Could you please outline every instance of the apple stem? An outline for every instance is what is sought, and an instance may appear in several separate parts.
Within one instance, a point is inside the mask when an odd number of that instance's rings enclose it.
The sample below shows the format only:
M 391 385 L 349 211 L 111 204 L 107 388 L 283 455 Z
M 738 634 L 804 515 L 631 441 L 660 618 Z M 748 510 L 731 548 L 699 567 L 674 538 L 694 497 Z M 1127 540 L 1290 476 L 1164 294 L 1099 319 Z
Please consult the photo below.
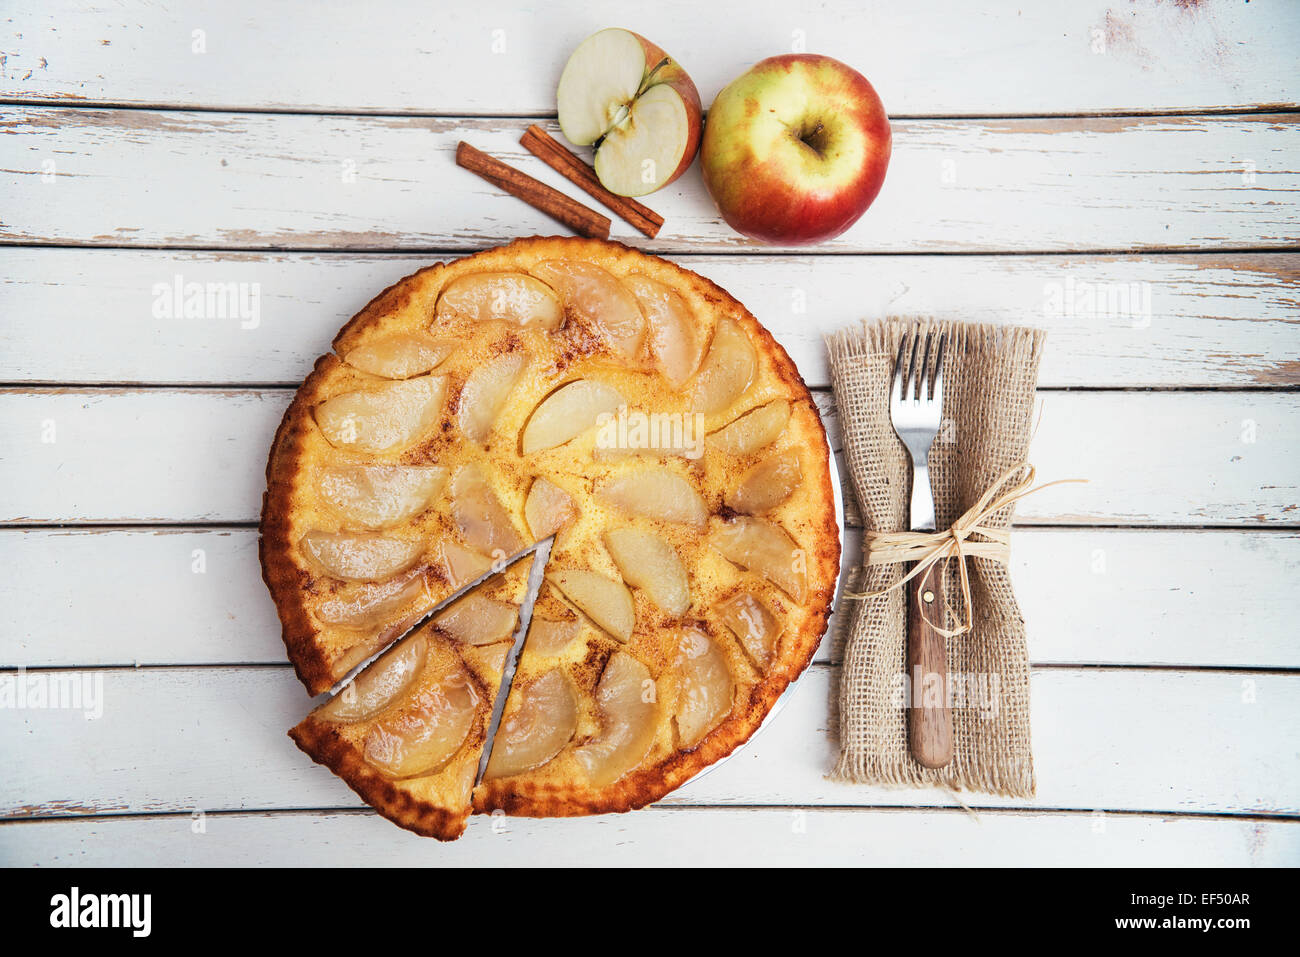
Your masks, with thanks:
M 654 79 L 661 70 L 669 63 L 671 58 L 665 56 L 654 67 L 647 71 L 632 100 L 637 98 L 654 83 Z M 609 130 L 592 144 L 594 149 L 598 149 L 608 132 L 612 131 L 621 125 L 630 114 L 631 109 L 630 105 L 625 103 L 620 106 L 618 111 L 609 126 Z
M 655 76 L 670 62 L 670 58 L 665 55 L 654 67 L 647 71 L 634 97 L 638 97 L 653 84 Z
M 823 152 L 822 147 L 825 144 L 819 144 L 820 134 L 825 130 L 825 124 L 819 121 L 816 126 L 810 131 L 805 132 L 801 130 L 798 135 L 798 139 L 806 146 L 820 156 Z

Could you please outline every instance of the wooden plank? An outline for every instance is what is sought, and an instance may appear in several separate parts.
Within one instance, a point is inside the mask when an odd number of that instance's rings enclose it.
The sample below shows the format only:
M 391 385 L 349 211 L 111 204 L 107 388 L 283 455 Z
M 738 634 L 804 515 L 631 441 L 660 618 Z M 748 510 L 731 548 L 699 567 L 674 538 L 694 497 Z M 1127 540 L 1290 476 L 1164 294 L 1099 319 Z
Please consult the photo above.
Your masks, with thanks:
M 96 699 L 102 716 L 89 721 L 83 711 L 96 709 L 90 698 L 82 698 L 83 709 L 0 709 L 0 742 L 8 759 L 25 771 L 0 780 L 0 816 L 29 817 L 107 813 L 357 807 L 360 801 L 342 782 L 301 754 L 284 733 L 310 705 L 288 668 L 163 669 L 29 673 L 24 680 L 48 681 L 53 674 L 93 682 L 103 677 Z M 1293 759 L 1300 742 L 1300 675 L 1262 672 L 1059 669 L 1038 670 L 1032 677 L 1032 719 L 1038 796 L 1028 801 L 971 794 L 964 799 L 974 806 L 1276 814 L 1300 812 L 1300 765 Z M 835 755 L 832 719 L 839 669 L 814 665 L 772 721 L 741 753 L 668 797 L 665 804 L 951 806 L 947 793 L 846 785 L 825 779 Z
M 465 836 L 452 844 L 437 844 L 400 830 L 369 812 L 136 817 L 28 822 L 0 824 L 0 862 L 10 866 L 312 866 L 336 868 L 342 859 L 370 866 L 534 866 L 541 860 L 552 866 L 762 866 L 1146 866 L 1294 866 L 1300 858 L 1300 823 L 1244 819 L 985 811 L 974 818 L 960 811 L 651 808 L 628 815 L 578 819 L 472 819 Z
M 1015 536 L 1012 574 L 1028 629 L 1031 660 L 1038 664 L 1186 665 L 1253 668 L 1300 668 L 1300 646 L 1294 635 L 1300 600 L 1291 588 L 1258 588 L 1260 582 L 1294 580 L 1300 572 L 1300 534 L 1285 532 L 1026 528 Z M 0 606 L 6 607 L 8 627 L 0 635 L 0 667 L 76 667 L 137 664 L 154 665 L 283 663 L 278 621 L 260 578 L 255 529 L 11 529 L 0 531 Z M 845 545 L 845 567 L 860 559 L 861 533 L 850 529 Z M 819 650 L 817 661 L 838 660 L 838 650 L 828 638 Z M 124 602 L 120 596 L 138 593 L 147 581 L 148 600 Z
M 742 14 L 731 4 L 664 0 L 638 10 L 630 25 L 670 51 L 691 72 L 707 102 L 730 80 L 759 58 L 803 49 L 838 57 L 867 72 L 893 114 L 999 114 L 1186 109 L 1300 101 L 1294 67 L 1300 20 L 1290 4 L 1114 4 L 1105 0 L 1047 0 L 1012 10 L 987 10 L 952 0 L 866 4 L 840 0 L 813 5 L 767 0 L 746 3 Z M 3 95 L 75 103 L 90 101 L 346 111 L 545 114 L 554 112 L 554 85 L 567 55 L 584 36 L 609 24 L 609 17 L 579 0 L 554 0 L 546 5 L 546 29 L 537 29 L 537 9 L 497 0 L 477 3 L 456 10 L 399 0 L 369 3 L 364 17 L 344 6 L 318 9 L 305 18 L 275 4 L 227 3 L 217 7 L 191 2 L 121 8 L 78 0 L 51 0 L 11 11 L 1 38 L 7 58 L 0 87 Z M 1006 82 L 1009 72 L 1033 82 Z
M 557 231 L 548 218 L 454 165 L 454 144 L 463 139 L 571 194 L 577 190 L 518 145 L 527 120 L 248 114 L 6 107 L 0 118 L 0 183 L 8 195 L 0 242 L 216 248 L 450 250 L 477 249 L 509 238 Z M 1011 252 L 1288 247 L 1300 240 L 1291 197 L 1300 187 L 1300 125 L 1295 114 L 1255 114 L 1242 116 L 898 121 L 891 172 L 873 209 L 845 234 L 817 248 L 837 252 Z M 655 251 L 739 251 L 757 247 L 723 225 L 698 176 L 691 172 L 652 198 L 668 223 L 653 242 L 619 222 L 614 236 Z
M 1045 489 L 1016 503 L 1016 524 L 1229 525 L 1258 526 L 1296 521 L 1299 495 L 1293 462 L 1300 447 L 1300 424 L 1293 393 L 1251 392 L 1101 392 L 1039 391 L 1031 454 L 1041 483 L 1070 477 L 1087 481 Z M 816 393 L 844 488 L 851 489 L 837 411 L 831 393 Z M 861 516 L 852 493 L 845 496 L 846 523 L 860 526 Z M 1232 498 L 1240 504 L 1224 509 L 1224 497 Z M 1256 466 L 1265 474 L 1257 478 L 1246 475 Z
M 1300 537 L 1285 533 L 1103 529 L 1037 529 L 1026 527 L 1017 531 L 1013 541 L 1013 583 L 1028 628 L 1031 658 L 1036 662 L 1095 664 L 1116 663 L 1284 668 L 1300 667 L 1300 648 L 1294 624 L 1300 615 L 1300 596 L 1291 588 L 1260 588 L 1261 583 L 1293 581 L 1300 572 Z
M 264 486 L 264 464 L 275 430 L 293 394 L 287 390 L 164 391 L 56 390 L 0 394 L 0 491 L 5 503 L 3 514 L 12 521 L 170 522 L 191 511 L 190 521 L 244 522 L 257 520 Z
M 1300 324 L 1293 321 L 1300 292 L 1300 254 L 1113 256 L 838 256 L 834 257 L 684 256 L 677 261 L 723 285 L 760 317 L 791 354 L 811 387 L 830 385 L 823 336 L 859 318 L 918 313 L 992 323 L 1034 323 L 1050 331 L 1039 382 L 1044 386 L 1202 387 L 1300 384 Z M 298 383 L 344 323 L 376 292 L 438 257 L 432 255 L 294 254 L 0 247 L 5 309 L 6 377 L 15 383 Z M 190 317 L 167 315 L 178 280 L 183 290 L 234 289 Z
M 125 523 L 252 522 L 258 518 L 264 485 L 263 463 L 275 429 L 292 394 L 289 390 L 119 389 L 0 389 L 0 522 L 41 524 L 62 522 Z M 1300 450 L 1300 395 L 1293 392 L 1066 392 L 1044 392 L 1032 457 L 1043 479 L 1085 477 L 1091 484 L 1060 486 L 1030 497 L 1018 505 L 1018 520 L 1024 524 L 1241 525 L 1293 524 L 1297 518 L 1297 479 L 1293 465 Z M 838 424 L 829 393 L 818 393 L 833 447 L 839 448 Z
M 0 533 L 0 602 L 8 607 L 8 626 L 0 637 L 0 666 L 284 663 L 279 621 L 260 575 L 256 529 L 158 529 L 142 530 L 6 530 Z M 140 601 L 122 601 L 123 595 L 141 595 Z

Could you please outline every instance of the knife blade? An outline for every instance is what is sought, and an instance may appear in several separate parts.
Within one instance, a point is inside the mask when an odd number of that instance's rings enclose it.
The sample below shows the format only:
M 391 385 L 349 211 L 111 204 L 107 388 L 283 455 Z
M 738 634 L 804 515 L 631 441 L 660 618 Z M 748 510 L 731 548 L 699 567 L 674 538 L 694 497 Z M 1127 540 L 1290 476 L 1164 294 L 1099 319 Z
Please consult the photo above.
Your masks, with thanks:
M 424 614 L 413 624 L 399 635 L 349 670 L 329 691 L 330 696 L 336 695 L 372 663 L 399 642 L 417 630 L 453 603 L 530 553 L 535 553 L 544 545 L 548 551 L 552 539 L 546 539 L 529 546 L 503 560 L 494 561 L 491 568 L 457 589 Z M 531 592 L 525 599 L 531 612 Z
M 554 539 L 553 535 L 536 545 L 529 576 L 527 593 L 520 607 L 519 623 L 504 665 L 502 676 L 487 728 L 485 741 L 475 779 L 476 786 L 482 781 L 489 763 L 498 730 L 513 682 L 519 658 L 525 643 L 531 619 L 532 610 L 543 582 L 544 573 Z

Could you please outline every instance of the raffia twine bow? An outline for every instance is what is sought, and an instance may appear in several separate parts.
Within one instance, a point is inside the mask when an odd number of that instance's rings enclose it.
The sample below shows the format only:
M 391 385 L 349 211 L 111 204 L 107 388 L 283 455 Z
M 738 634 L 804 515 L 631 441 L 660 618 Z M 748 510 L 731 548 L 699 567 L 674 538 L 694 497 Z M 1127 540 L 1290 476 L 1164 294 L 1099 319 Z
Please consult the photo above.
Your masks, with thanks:
M 1086 479 L 1064 479 L 1033 486 L 1036 471 L 1030 463 L 1024 463 L 1010 469 L 993 482 L 974 504 L 947 529 L 933 532 L 866 532 L 866 565 L 871 566 L 904 563 L 916 563 L 911 571 L 891 586 L 874 592 L 846 592 L 844 597 L 860 600 L 882 596 L 905 585 L 938 562 L 951 558 L 957 558 L 965 617 L 964 622 L 954 629 L 944 629 L 931 622 L 935 631 L 949 638 L 960 636 L 973 629 L 973 603 L 965 557 L 984 557 L 1006 565 L 1010 557 L 1010 529 L 984 525 L 984 521 L 1005 507 L 1029 495 L 1056 485 L 1086 482 Z

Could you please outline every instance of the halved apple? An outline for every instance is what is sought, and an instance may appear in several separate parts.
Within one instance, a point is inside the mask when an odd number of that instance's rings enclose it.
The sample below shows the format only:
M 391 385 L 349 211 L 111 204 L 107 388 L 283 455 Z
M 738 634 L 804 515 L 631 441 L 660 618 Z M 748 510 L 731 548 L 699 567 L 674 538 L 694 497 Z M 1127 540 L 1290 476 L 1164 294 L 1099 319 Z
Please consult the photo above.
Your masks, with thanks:
M 577 508 L 572 496 L 545 478 L 539 477 L 534 480 L 526 498 L 524 510 L 526 523 L 534 537 L 539 540 L 555 534 L 577 518 Z
M 645 468 L 622 473 L 596 488 L 596 497 L 616 506 L 629 514 L 701 527 L 707 522 L 708 508 L 701 494 L 685 479 L 673 472 L 662 468 Z
M 545 398 L 534 411 L 522 434 L 521 447 L 524 455 L 530 454 L 564 444 L 594 426 L 602 415 L 613 414 L 625 401 L 622 395 L 613 387 L 594 380 L 579 379 L 565 384 Z
M 592 571 L 576 569 L 565 569 L 550 573 L 547 577 L 561 592 L 570 601 L 599 627 L 620 641 L 627 642 L 632 634 L 635 622 L 635 604 L 631 594 L 624 584 Z
M 713 547 L 728 560 L 767 579 L 784 591 L 798 603 L 803 603 L 806 594 L 807 578 L 805 553 L 783 528 L 761 519 L 741 516 L 721 525 L 711 536 L 710 541 Z
M 723 622 L 736 636 L 745 650 L 760 670 L 765 672 L 772 662 L 777 640 L 781 632 L 780 622 L 766 604 L 750 592 L 742 591 L 722 603 L 718 609 Z
M 391 379 L 407 379 L 430 371 L 439 365 L 459 347 L 459 341 L 449 338 L 437 338 L 424 334 L 394 334 L 353 348 L 341 356 L 345 363 L 363 372 Z
M 433 618 L 433 625 L 444 634 L 456 641 L 471 645 L 485 645 L 503 641 L 511 636 L 518 622 L 518 605 L 491 599 L 475 591 L 459 599 Z
M 658 711 L 657 691 L 649 670 L 644 664 L 626 652 L 618 651 L 609 658 L 596 689 L 596 700 L 601 718 L 601 730 L 589 742 L 574 751 L 575 758 L 584 769 L 593 787 L 599 789 L 616 782 L 645 759 L 654 743 Z
M 791 412 L 790 403 L 783 399 L 779 399 L 745 413 L 720 430 L 708 436 L 708 443 L 719 450 L 735 456 L 749 455 L 769 445 L 778 439 L 788 424 Z
M 726 504 L 737 512 L 744 514 L 758 514 L 776 507 L 785 501 L 802 482 L 801 465 L 796 451 L 788 450 L 769 456 L 748 472 L 727 496 Z
M 372 529 L 384 529 L 403 523 L 428 508 L 445 484 L 448 474 L 447 469 L 439 466 L 414 466 L 378 464 L 326 466 L 318 476 L 317 487 L 321 495 L 342 517 L 355 524 Z
M 467 378 L 458 399 L 458 420 L 462 431 L 472 442 L 481 443 L 487 438 L 507 399 L 522 375 L 528 363 L 528 356 L 521 352 L 512 352 L 499 355 L 474 369 Z
M 563 306 L 555 291 L 542 281 L 525 273 L 507 272 L 481 272 L 466 275 L 454 280 L 441 292 L 434 313 L 439 319 L 460 314 L 476 321 L 495 320 L 508 321 L 522 326 L 537 325 L 548 331 L 554 331 L 562 325 L 564 317 Z
M 566 259 L 553 259 L 540 262 L 532 266 L 532 272 L 558 291 L 572 320 L 590 330 L 614 352 L 625 359 L 632 360 L 637 358 L 645 337 L 645 319 L 637 299 L 615 276 L 599 266 L 582 260 Z
M 675 549 L 660 537 L 651 533 L 631 528 L 609 528 L 604 535 L 605 544 L 625 581 L 634 587 L 642 589 L 659 608 L 676 618 L 684 614 L 690 605 L 690 589 L 686 571 Z
M 422 633 L 413 636 L 395 646 L 365 670 L 337 695 L 319 709 L 318 714 L 329 719 L 342 722 L 356 722 L 373 717 L 388 707 L 414 683 L 426 663 L 427 641 Z
M 395 713 L 381 718 L 365 737 L 363 754 L 370 764 L 393 777 L 402 778 L 417 776 L 437 771 L 456 753 L 469 735 L 481 698 L 468 673 L 462 668 L 457 668 L 442 678 L 437 684 L 423 688 Z
M 643 37 L 624 29 L 612 28 L 597 32 L 582 42 L 568 60 L 557 88 L 558 119 L 563 133 L 575 146 L 597 144 L 594 167 L 602 184 L 612 192 L 628 196 L 645 195 L 673 181 L 688 168 L 700 145 L 702 108 L 697 88 L 679 64 Z
M 504 716 L 492 748 L 484 779 L 491 779 L 514 775 L 537 768 L 551 761 L 570 741 L 577 729 L 578 711 L 577 695 L 570 680 L 561 669 L 555 668 L 544 673 L 520 691 L 518 708 Z
M 422 542 L 364 533 L 310 531 L 300 539 L 300 550 L 326 573 L 336 578 L 347 581 L 377 581 L 390 578 L 410 568 L 425 550 Z
M 417 572 L 380 583 L 361 585 L 349 598 L 331 598 L 321 603 L 315 610 L 314 616 L 324 624 L 353 629 L 372 628 L 388 620 L 401 610 L 412 604 L 423 594 L 426 598 L 425 607 L 431 607 L 435 602 L 428 600 L 426 584 L 423 575 Z
M 467 463 L 458 469 L 452 481 L 451 494 L 451 508 L 453 520 L 470 547 L 486 555 L 505 557 L 512 556 L 524 548 L 525 543 L 517 531 L 509 514 L 493 489 L 484 467 L 477 463 Z
M 315 420 L 328 441 L 336 447 L 364 452 L 377 453 L 408 446 L 433 426 L 441 411 L 445 399 L 447 379 L 442 375 L 427 375 L 410 379 L 391 382 L 372 390 L 345 393 L 322 402 L 315 410 Z
M 648 324 L 648 343 L 657 367 L 674 388 L 680 388 L 697 370 L 703 355 L 704 338 L 698 330 L 695 316 L 685 301 L 675 290 L 663 283 L 638 274 L 633 274 L 624 278 L 623 282 L 637 298 Z
M 676 663 L 680 681 L 675 711 L 675 716 L 679 737 L 683 746 L 688 748 L 695 747 L 731 710 L 734 698 L 735 682 L 723 653 L 707 635 L 698 629 L 684 629 L 681 634 L 680 651 Z
M 732 319 L 724 318 L 718 322 L 710 348 L 695 381 L 692 398 L 694 410 L 705 415 L 723 411 L 745 392 L 753 378 L 757 367 L 757 356 L 752 343 L 743 328 Z

